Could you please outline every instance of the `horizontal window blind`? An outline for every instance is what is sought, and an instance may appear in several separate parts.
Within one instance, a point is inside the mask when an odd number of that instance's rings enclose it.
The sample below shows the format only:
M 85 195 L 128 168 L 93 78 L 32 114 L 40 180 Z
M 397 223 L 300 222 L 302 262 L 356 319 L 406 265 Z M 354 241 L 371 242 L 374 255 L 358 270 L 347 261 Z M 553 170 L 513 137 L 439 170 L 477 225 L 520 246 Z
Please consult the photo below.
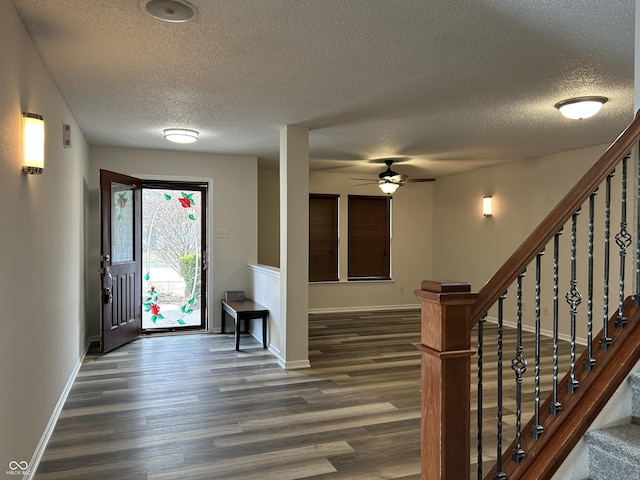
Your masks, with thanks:
M 338 281 L 338 195 L 318 194 L 310 194 L 309 199 L 309 282 L 332 281 Z
M 348 280 L 371 280 L 390 279 L 391 197 L 387 196 L 359 196 L 349 195 L 348 200 Z

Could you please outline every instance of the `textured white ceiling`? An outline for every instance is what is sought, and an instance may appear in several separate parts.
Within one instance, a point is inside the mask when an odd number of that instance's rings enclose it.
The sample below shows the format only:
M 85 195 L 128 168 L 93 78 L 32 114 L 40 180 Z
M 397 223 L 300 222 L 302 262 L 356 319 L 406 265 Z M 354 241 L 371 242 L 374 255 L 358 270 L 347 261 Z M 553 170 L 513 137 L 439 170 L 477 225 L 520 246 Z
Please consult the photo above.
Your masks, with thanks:
M 191 23 L 162 23 L 142 11 L 139 0 L 15 0 L 16 8 L 90 144 L 249 155 L 258 156 L 262 165 L 277 165 L 280 129 L 287 124 L 309 126 L 311 167 L 375 174 L 382 166 L 372 160 L 388 156 L 405 159 L 396 169 L 405 174 L 437 176 L 472 168 L 612 141 L 633 118 L 634 0 L 192 0 L 199 16 Z M 610 99 L 596 118 L 579 121 L 565 120 L 553 106 L 559 100 L 580 95 L 603 95 Z M 180 127 L 199 130 L 202 136 L 196 144 L 178 147 L 162 139 L 163 128 Z

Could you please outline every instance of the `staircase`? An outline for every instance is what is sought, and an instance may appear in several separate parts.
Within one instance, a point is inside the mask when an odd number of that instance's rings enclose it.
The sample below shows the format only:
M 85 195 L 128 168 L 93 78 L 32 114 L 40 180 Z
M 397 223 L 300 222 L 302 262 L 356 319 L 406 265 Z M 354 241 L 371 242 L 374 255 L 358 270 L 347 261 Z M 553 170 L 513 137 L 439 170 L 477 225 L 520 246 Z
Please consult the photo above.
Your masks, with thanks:
M 476 294 L 468 282 L 424 280 L 416 294 L 422 305 L 421 328 L 422 377 L 421 478 L 427 480 L 476 478 L 480 480 L 571 480 L 565 476 L 555 477 L 576 446 L 587 444 L 592 454 L 580 453 L 582 471 L 572 478 L 640 480 L 640 373 L 631 373 L 640 361 L 640 235 L 634 238 L 628 227 L 640 223 L 640 159 L 637 148 L 640 138 L 640 111 L 632 123 L 551 211 Z M 632 381 L 634 402 L 632 415 L 630 399 L 624 400 L 625 417 L 634 419 L 627 425 L 600 430 L 594 422 L 621 385 L 627 392 Z M 516 345 L 504 345 L 502 327 L 510 321 L 517 327 Z M 484 343 L 483 325 L 488 319 L 497 324 L 497 339 Z M 553 331 L 553 352 L 541 352 L 540 338 L 544 330 Z M 553 381 L 552 394 L 545 399 L 541 394 L 541 380 L 545 374 Z M 477 395 L 471 398 L 471 359 L 477 363 Z M 563 353 L 559 345 L 560 331 L 570 339 L 570 350 Z M 582 352 L 576 337 L 579 330 L 586 331 L 586 348 Z M 483 365 L 495 361 L 497 374 L 485 376 Z M 534 412 L 532 419 L 523 418 L 523 404 L 532 405 Z M 472 411 L 477 425 L 471 436 L 475 446 L 472 451 L 469 435 Z M 478 326 L 478 346 L 471 344 L 471 329 Z M 550 304 L 553 315 L 545 321 L 541 312 Z M 481 413 L 486 405 L 493 409 L 486 419 Z M 528 328 L 534 333 L 533 341 L 522 334 Z M 511 390 L 504 389 L 504 381 L 512 382 Z M 477 471 L 471 474 L 469 458 Z
M 585 435 L 585 440 L 588 446 L 589 456 L 589 480 L 614 480 L 623 479 L 627 480 L 640 479 L 640 373 L 633 373 L 628 380 L 631 386 L 632 417 L 630 423 L 588 432 Z

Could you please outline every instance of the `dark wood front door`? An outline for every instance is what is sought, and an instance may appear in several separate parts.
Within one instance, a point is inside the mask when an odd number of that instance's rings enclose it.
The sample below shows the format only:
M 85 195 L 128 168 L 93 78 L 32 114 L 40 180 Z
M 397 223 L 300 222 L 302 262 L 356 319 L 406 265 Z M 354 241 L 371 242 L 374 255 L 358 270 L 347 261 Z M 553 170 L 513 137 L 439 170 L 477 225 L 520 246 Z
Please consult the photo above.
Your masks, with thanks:
M 141 180 L 106 170 L 100 170 L 101 230 L 101 286 L 102 290 L 101 341 L 101 352 L 107 352 L 133 340 L 140 334 L 142 319 L 141 278 Z

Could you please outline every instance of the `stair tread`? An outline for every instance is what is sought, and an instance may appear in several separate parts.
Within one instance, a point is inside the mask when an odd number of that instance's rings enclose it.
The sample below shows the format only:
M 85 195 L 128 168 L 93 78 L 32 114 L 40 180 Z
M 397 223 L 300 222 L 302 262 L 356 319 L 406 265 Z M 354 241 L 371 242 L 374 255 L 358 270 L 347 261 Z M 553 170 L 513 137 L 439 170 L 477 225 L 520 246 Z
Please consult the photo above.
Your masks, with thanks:
M 588 432 L 584 435 L 588 445 L 604 450 L 613 455 L 621 455 L 621 459 L 628 462 L 640 462 L 640 425 L 632 424 L 627 424 Z

